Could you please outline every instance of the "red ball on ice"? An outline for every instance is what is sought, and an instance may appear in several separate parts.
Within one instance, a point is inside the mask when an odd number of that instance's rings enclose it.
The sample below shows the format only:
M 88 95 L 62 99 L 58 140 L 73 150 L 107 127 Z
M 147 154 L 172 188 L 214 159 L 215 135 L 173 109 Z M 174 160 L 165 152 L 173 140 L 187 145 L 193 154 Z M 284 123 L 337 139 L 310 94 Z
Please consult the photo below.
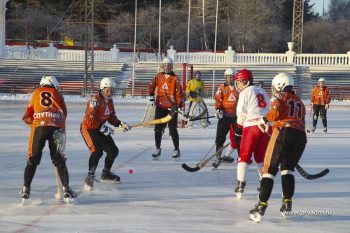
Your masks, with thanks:
M 131 169 L 129 169 L 128 172 L 129 174 L 133 174 L 134 171 Z

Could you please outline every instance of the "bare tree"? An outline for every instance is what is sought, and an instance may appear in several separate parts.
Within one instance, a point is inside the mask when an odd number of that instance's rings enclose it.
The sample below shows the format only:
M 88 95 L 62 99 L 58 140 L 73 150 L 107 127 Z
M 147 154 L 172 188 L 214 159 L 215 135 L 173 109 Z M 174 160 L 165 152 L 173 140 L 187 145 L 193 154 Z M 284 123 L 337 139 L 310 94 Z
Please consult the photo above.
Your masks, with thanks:
M 330 0 L 328 14 L 329 19 L 334 22 L 338 20 L 350 19 L 350 0 Z
M 350 27 L 349 29 L 350 20 L 340 20 L 333 22 L 322 20 L 314 20 L 305 25 L 304 31 L 304 46 L 305 52 L 316 53 L 344 53 L 349 50 L 350 46 L 350 40 L 349 42 L 350 34 Z

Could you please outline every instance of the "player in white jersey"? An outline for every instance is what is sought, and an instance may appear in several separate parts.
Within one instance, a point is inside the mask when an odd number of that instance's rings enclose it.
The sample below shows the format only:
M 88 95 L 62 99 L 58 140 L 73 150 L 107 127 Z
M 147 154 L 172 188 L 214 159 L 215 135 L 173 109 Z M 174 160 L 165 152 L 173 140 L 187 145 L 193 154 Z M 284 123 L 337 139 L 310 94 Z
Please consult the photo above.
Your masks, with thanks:
M 269 138 L 268 134 L 261 131 L 258 126 L 258 123 L 262 117 L 266 116 L 269 110 L 269 98 L 265 90 L 253 84 L 253 77 L 252 72 L 244 68 L 235 75 L 235 84 L 238 91 L 240 91 L 237 109 L 237 124 L 241 126 L 242 132 L 242 136 L 240 148 L 240 154 L 237 167 L 237 187 L 234 189 L 238 199 L 240 199 L 246 184 L 246 170 L 253 154 L 254 154 L 254 159 L 258 166 L 259 174 L 260 175 Z

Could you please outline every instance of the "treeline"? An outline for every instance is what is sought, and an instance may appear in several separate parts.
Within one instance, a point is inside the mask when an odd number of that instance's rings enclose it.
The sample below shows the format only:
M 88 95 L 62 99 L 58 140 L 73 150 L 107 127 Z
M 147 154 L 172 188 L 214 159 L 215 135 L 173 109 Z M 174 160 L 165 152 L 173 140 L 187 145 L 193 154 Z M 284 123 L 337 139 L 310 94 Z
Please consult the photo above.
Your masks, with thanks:
M 283 52 L 287 50 L 286 42 L 291 41 L 293 12 L 293 0 L 219 0 L 217 49 L 224 50 L 230 45 L 238 52 Z M 19 40 L 28 42 L 40 40 L 48 40 L 61 41 L 64 35 L 72 36 L 76 45 L 83 44 L 84 36 L 84 24 L 85 0 L 10 0 L 7 6 L 7 38 L 13 40 Z M 326 53 L 344 53 L 350 50 L 350 0 L 331 0 L 324 17 L 315 12 L 309 0 L 304 0 L 304 29 L 303 52 Z M 115 43 L 133 44 L 134 34 L 134 0 L 95 0 L 95 41 L 102 46 L 110 46 Z M 187 32 L 188 0 L 162 0 L 162 22 L 161 45 L 165 49 L 172 45 L 178 50 L 186 50 Z M 191 0 L 191 15 L 190 50 L 213 50 L 214 42 L 216 0 Z M 138 0 L 137 41 L 138 47 L 158 48 L 158 20 L 159 0 Z

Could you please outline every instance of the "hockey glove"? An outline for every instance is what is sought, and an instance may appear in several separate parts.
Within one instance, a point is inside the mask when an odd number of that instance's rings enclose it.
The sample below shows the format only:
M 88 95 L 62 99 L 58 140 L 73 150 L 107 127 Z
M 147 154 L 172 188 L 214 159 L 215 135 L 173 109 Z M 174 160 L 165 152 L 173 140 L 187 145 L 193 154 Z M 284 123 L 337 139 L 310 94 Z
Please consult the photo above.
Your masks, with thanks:
M 97 98 L 96 100 L 95 96 L 92 96 L 89 101 L 89 107 L 91 108 L 95 108 L 97 104 Z
M 241 125 L 236 124 L 238 125 L 235 127 L 235 131 L 234 140 L 236 142 L 240 142 L 242 137 L 243 126 Z
M 325 107 L 325 109 L 329 109 L 329 104 L 326 104 Z
M 219 110 L 216 110 L 215 116 L 218 120 L 219 119 L 223 118 L 223 111 L 221 109 L 217 109 Z
M 149 104 L 152 106 L 155 106 L 155 97 L 154 96 L 150 96 L 149 100 Z
M 124 130 L 122 131 L 125 132 L 131 130 L 131 129 L 130 125 L 127 124 L 123 122 L 122 121 L 119 127 L 120 127 Z
M 189 93 L 190 97 L 195 98 L 197 97 L 197 93 L 194 91 L 190 91 Z
M 111 134 L 114 134 L 114 130 L 111 125 L 107 122 L 106 122 L 101 126 L 100 130 L 103 134 L 107 136 Z
M 258 123 L 258 126 L 260 130 L 264 133 L 267 133 L 269 129 L 269 127 L 267 119 L 264 117 L 262 117 Z

